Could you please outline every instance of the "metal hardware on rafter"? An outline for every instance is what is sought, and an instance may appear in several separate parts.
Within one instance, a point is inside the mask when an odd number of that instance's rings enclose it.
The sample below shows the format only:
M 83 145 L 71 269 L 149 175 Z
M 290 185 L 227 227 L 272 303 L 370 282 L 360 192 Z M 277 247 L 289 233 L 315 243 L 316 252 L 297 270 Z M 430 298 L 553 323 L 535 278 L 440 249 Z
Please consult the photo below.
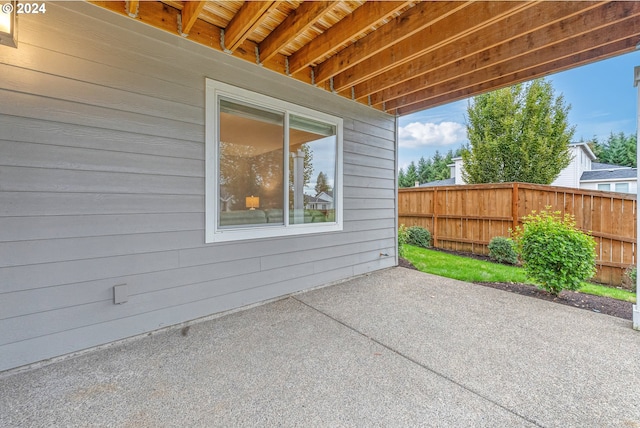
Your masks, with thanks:
M 259 46 L 256 45 L 255 50 L 256 60 L 256 64 L 259 64 L 257 65 L 262 66 L 262 63 L 260 61 L 260 57 Z
M 137 18 L 139 13 L 139 9 L 140 5 L 139 2 L 137 2 L 135 3 L 136 7 L 136 9 L 134 13 L 132 13 L 128 10 L 130 10 L 129 4 L 131 3 L 129 1 L 125 1 L 125 11 L 129 17 L 130 16 L 132 18 Z
M 285 72 L 287 76 L 291 76 L 289 68 L 289 58 L 287 55 L 285 58 Z
M 222 51 L 228 54 L 232 54 L 233 52 L 225 47 L 225 30 L 223 29 L 221 29 L 220 34 L 220 42 Z
M 179 13 L 177 16 L 177 20 L 178 34 L 179 34 L 183 37 L 188 37 L 188 34 L 183 33 L 182 28 L 182 13 Z
M 314 68 L 311 68 L 311 84 L 315 86 L 315 73 Z
M 368 95 L 368 105 L 371 106 L 372 106 L 371 97 L 372 96 Z
M 355 100 L 355 90 L 353 86 L 351 88 L 351 96 L 352 100 Z
M 334 81 L 332 76 L 329 80 L 330 82 L 330 91 L 333 93 L 335 93 L 334 85 Z

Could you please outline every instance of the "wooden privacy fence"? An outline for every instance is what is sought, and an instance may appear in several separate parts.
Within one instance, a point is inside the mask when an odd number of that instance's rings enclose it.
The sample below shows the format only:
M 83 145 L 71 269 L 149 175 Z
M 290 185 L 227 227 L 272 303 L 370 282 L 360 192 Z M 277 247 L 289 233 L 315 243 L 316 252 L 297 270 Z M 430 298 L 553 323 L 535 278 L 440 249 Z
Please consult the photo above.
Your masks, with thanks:
M 465 185 L 400 189 L 398 195 L 399 223 L 408 226 L 422 226 L 432 233 L 434 247 L 438 248 L 482 254 L 488 254 L 488 244 L 494 236 L 509 236 L 509 230 L 522 224 L 521 219 L 533 210 L 539 211 L 550 205 L 552 210 L 574 215 L 577 228 L 591 232 L 597 243 L 597 273 L 594 279 L 599 282 L 612 285 L 620 285 L 626 269 L 636 263 L 636 247 L 637 237 L 636 224 L 637 206 L 636 195 L 519 183 L 501 183 L 497 184 Z

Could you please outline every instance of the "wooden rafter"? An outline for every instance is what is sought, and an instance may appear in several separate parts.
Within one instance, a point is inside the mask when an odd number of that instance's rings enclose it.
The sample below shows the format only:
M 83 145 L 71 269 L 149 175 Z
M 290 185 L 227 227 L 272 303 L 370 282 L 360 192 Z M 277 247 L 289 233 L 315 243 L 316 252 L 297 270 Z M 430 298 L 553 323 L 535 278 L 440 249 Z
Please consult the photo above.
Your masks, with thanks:
M 406 114 L 632 50 L 640 40 L 640 1 L 474 1 L 302 1 L 187 1 L 173 0 L 123 1 L 89 0 L 94 4 L 177 35 L 188 35 L 189 39 L 213 49 L 225 51 L 236 57 L 323 89 L 391 113 Z
M 629 38 L 579 53 L 545 64 L 540 65 L 527 70 L 523 70 L 515 75 L 499 77 L 493 80 L 430 98 L 418 103 L 398 108 L 395 113 L 399 115 L 405 115 L 470 97 L 486 92 L 544 76 L 550 73 L 561 71 L 587 64 L 617 55 L 635 50 L 637 42 L 636 38 Z
M 442 93 L 446 85 L 458 87 L 462 84 L 470 86 L 503 75 L 508 75 L 579 52 L 630 37 L 640 32 L 640 3 L 633 7 L 635 11 L 627 10 L 628 15 L 619 21 L 614 32 L 609 27 L 611 20 L 605 25 L 603 18 L 615 16 L 611 7 L 616 7 L 615 3 L 583 13 L 578 17 L 569 19 L 510 42 L 504 45 L 500 45 L 455 64 L 457 71 L 455 77 L 451 78 L 451 72 L 444 68 L 432 73 L 431 82 L 426 88 L 386 102 L 386 108 L 391 109 L 421 101 L 434 92 Z M 567 25 L 568 21 L 578 19 L 580 24 Z M 554 37 L 555 32 L 561 32 L 563 37 Z M 522 49 L 523 42 L 530 49 Z M 521 55 L 513 55 L 519 51 Z M 468 76 L 470 81 L 464 80 Z
M 448 46 L 444 46 L 428 54 L 416 59 L 411 63 L 411 67 L 399 67 L 354 86 L 354 92 L 357 98 L 363 98 L 370 95 L 372 105 L 378 105 L 406 94 L 420 90 L 432 82 L 436 71 L 445 66 L 452 66 L 465 58 L 507 42 L 542 29 L 546 29 L 549 25 L 583 13 L 603 3 L 604 2 L 561 2 L 547 14 L 548 22 L 541 22 L 540 17 L 547 8 L 544 3 L 540 3 L 531 8 L 524 9 L 515 15 L 508 16 L 503 20 L 497 21 L 491 26 L 470 34 L 457 41 L 455 50 Z M 523 47 L 525 52 L 529 47 Z
M 272 1 L 249 1 L 244 3 L 242 7 L 229 23 L 225 29 L 224 36 L 225 49 L 232 52 L 236 50 L 262 23 L 278 5 L 278 2 Z
M 354 66 L 347 69 L 334 77 L 334 87 L 336 91 L 340 91 L 386 71 L 391 68 L 401 66 L 412 61 L 416 58 L 447 44 L 452 46 L 455 41 L 474 31 L 487 26 L 495 20 L 499 20 L 524 8 L 534 6 L 534 2 L 508 2 L 474 2 L 450 15 L 446 21 L 441 20 L 436 22 L 413 36 L 394 44 L 383 51 Z
M 289 70 L 291 74 L 295 74 L 322 58 L 339 46 L 347 43 L 361 33 L 372 27 L 376 26 L 395 13 L 405 8 L 411 2 L 393 1 L 373 1 L 364 4 L 358 8 L 351 14 L 343 19 L 316 38 L 313 42 L 306 45 L 289 57 Z
M 346 68 L 353 66 L 386 49 L 391 45 L 412 36 L 438 20 L 442 19 L 468 4 L 464 2 L 440 2 L 430 3 L 424 2 L 417 5 L 398 17 L 338 53 L 326 61 L 318 65 L 315 70 L 315 82 L 325 82 Z
M 183 35 L 188 35 L 205 5 L 207 1 L 186 1 L 182 10 L 181 15 L 182 28 L 180 30 Z
M 336 2 L 334 1 L 311 1 L 309 2 L 304 2 L 292 13 L 264 40 L 259 44 L 260 61 L 267 61 L 279 52 L 285 46 L 302 33 L 317 22 Z
M 604 28 L 569 39 L 554 46 L 552 50 L 537 51 L 504 64 L 495 71 L 499 76 L 485 73 L 471 74 L 428 88 L 418 97 L 412 94 L 403 99 L 399 99 L 386 108 L 397 109 L 402 114 L 408 112 L 417 111 L 436 105 L 437 100 L 444 98 L 455 99 L 461 93 L 474 95 L 483 92 L 483 88 L 490 87 L 498 82 L 498 87 L 525 81 L 545 75 L 551 72 L 570 67 L 572 59 L 576 63 L 608 57 L 614 52 L 613 48 L 628 51 L 636 46 L 637 40 L 640 35 L 640 17 L 636 16 L 625 20 L 614 32 Z

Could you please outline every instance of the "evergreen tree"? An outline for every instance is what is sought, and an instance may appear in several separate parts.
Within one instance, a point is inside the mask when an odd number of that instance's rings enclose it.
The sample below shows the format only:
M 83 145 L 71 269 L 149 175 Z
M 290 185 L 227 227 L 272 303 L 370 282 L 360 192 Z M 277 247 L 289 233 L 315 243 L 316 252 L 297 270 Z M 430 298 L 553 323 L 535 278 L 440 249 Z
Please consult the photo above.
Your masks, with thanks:
M 571 106 L 566 106 L 562 95 L 556 97 L 551 84 L 543 79 L 531 81 L 528 85 L 519 84 L 475 97 L 467 107 L 468 119 L 467 131 L 471 149 L 462 154 L 465 169 L 464 178 L 469 183 L 493 183 L 514 181 L 545 184 L 550 184 L 571 161 L 569 146 L 575 128 L 568 125 L 568 112 Z
M 321 193 L 323 192 L 327 193 L 331 192 L 331 188 L 328 182 L 326 174 L 325 174 L 321 171 L 317 176 L 315 188 L 316 196 Z
M 588 143 L 597 158 L 599 162 L 610 164 L 633 167 L 637 167 L 637 160 L 636 156 L 637 146 L 637 134 L 630 134 L 627 136 L 622 132 L 615 134 L 612 132 L 606 142 L 600 143 L 595 137 Z
M 403 168 L 401 168 L 399 169 L 398 178 L 398 187 L 401 188 L 408 187 L 405 185 L 406 181 L 406 177 Z
M 405 180 L 403 188 L 404 187 L 412 187 L 414 186 L 416 181 L 419 181 L 418 176 L 417 168 L 413 160 L 407 168 L 407 170 L 405 174 Z

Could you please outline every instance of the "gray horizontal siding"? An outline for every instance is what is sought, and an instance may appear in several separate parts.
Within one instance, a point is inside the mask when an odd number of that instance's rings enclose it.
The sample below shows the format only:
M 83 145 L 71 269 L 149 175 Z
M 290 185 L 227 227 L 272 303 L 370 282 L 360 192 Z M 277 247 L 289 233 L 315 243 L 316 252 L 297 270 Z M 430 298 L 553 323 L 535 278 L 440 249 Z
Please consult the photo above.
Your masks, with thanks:
M 389 266 L 395 264 L 395 118 L 205 48 L 87 4 L 59 3 L 48 5 L 46 15 L 21 19 L 19 49 L 4 49 L 0 71 L 5 77 L 0 86 L 0 270 L 0 371 L 79 350 Z M 344 118 L 344 230 L 340 232 L 212 244 L 204 244 L 204 122 L 205 77 L 216 79 Z M 127 283 L 130 301 L 120 306 L 112 303 L 112 286 Z

